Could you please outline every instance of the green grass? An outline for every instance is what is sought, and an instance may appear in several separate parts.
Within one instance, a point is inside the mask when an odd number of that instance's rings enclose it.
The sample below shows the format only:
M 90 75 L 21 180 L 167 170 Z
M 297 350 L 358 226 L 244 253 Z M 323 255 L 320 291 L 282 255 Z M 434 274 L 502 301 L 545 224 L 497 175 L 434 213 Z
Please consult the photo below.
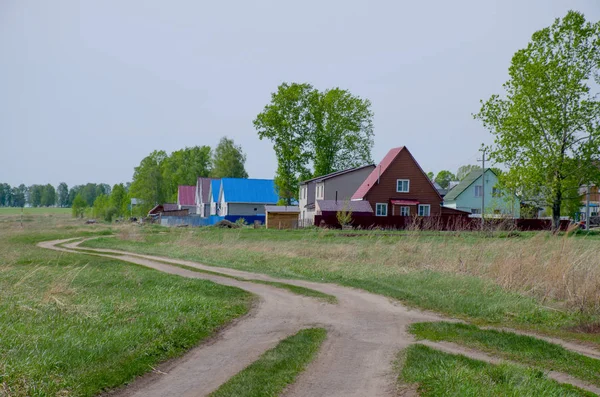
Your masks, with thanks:
M 245 229 L 229 230 L 206 228 L 186 231 L 164 228 L 165 234 L 138 232 L 137 238 L 98 239 L 85 242 L 83 246 L 99 248 L 112 248 L 189 260 L 211 265 L 267 274 L 274 277 L 337 283 L 398 299 L 407 305 L 440 312 L 480 324 L 511 326 L 564 337 L 581 339 L 600 344 L 600 335 L 575 333 L 567 330 L 581 323 L 597 321 L 600 316 L 566 308 L 560 303 L 548 299 L 543 303 L 534 296 L 503 288 L 491 280 L 464 272 L 440 271 L 427 264 L 434 261 L 452 264 L 470 261 L 490 261 L 502 255 L 504 248 L 525 249 L 535 235 L 531 233 L 522 233 L 523 237 L 512 239 L 499 238 L 495 240 L 479 234 L 449 234 L 425 232 L 421 235 L 407 232 L 359 232 L 360 238 L 347 237 L 341 232 L 316 230 L 280 231 Z M 584 247 L 590 247 L 598 242 L 577 237 L 576 242 Z M 478 248 L 484 243 L 490 245 L 490 250 Z M 473 255 L 468 258 L 461 255 Z
M 536 338 L 503 331 L 489 330 L 483 330 L 473 325 L 443 322 L 433 322 L 431 323 L 415 323 L 410 326 L 409 331 L 420 339 L 426 339 L 434 341 L 447 341 L 474 348 L 504 358 L 548 370 L 563 372 L 600 386 L 600 360 L 587 357 L 570 351 L 559 345 Z
M 45 207 L 39 207 L 33 208 L 23 208 L 23 215 L 48 215 L 52 214 L 71 215 L 71 208 Z M 0 216 L 7 215 L 21 215 L 21 208 L 9 207 L 0 207 Z
M 319 328 L 303 329 L 296 334 L 283 340 L 274 348 L 266 352 L 255 362 L 231 378 L 217 390 L 209 395 L 212 397 L 261 397 L 278 396 L 286 387 L 294 382 L 297 377 L 315 357 L 327 333 L 325 329 Z
M 52 395 L 93 396 L 105 390 L 122 385 L 167 359 L 180 355 L 231 321 L 247 312 L 253 300 L 251 295 L 239 289 L 219 285 L 208 281 L 182 278 L 112 259 L 82 254 L 66 254 L 36 247 L 37 242 L 64 238 L 112 233 L 108 227 L 95 225 L 90 228 L 63 216 L 37 216 L 22 228 L 14 223 L 14 216 L 0 217 L 0 345 L 0 394 L 12 396 L 43 396 Z
M 463 356 L 444 353 L 416 343 L 401 353 L 398 363 L 400 369 L 399 384 L 418 384 L 418 392 L 422 397 L 453 396 L 513 396 L 534 397 L 543 396 L 547 397 L 590 396 L 595 395 L 569 385 L 560 384 L 547 378 L 541 371 L 507 364 L 494 365 L 471 359 Z

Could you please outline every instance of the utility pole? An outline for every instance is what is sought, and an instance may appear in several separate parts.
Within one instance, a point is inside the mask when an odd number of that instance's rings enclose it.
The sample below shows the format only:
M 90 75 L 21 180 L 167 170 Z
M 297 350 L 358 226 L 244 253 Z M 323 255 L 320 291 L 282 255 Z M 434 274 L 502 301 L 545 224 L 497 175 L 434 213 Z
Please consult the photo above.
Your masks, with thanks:
M 484 228 L 485 222 L 484 218 L 485 210 L 485 162 L 486 150 L 484 146 L 480 149 L 482 153 L 482 159 L 477 161 L 482 161 L 482 171 L 481 175 L 482 183 L 481 200 L 482 198 L 481 207 L 481 226 L 483 230 Z

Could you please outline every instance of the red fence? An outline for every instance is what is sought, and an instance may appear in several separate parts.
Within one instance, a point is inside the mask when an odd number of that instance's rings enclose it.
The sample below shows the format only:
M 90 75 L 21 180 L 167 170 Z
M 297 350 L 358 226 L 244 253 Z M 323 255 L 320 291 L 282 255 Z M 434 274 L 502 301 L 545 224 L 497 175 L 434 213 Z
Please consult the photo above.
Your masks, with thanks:
M 377 228 L 402 230 L 405 229 L 428 230 L 456 231 L 454 230 L 476 230 L 481 228 L 481 219 L 460 215 L 438 215 L 440 216 L 422 217 L 406 217 L 396 216 L 388 217 L 366 216 L 354 217 L 351 224 L 352 228 L 369 229 Z M 506 230 L 534 231 L 551 230 L 552 225 L 552 221 L 547 219 L 486 219 L 486 228 Z M 319 215 L 315 215 L 314 225 L 333 228 L 341 228 L 336 216 L 332 215 L 327 216 Z M 560 229 L 565 231 L 568 227 L 569 221 L 561 221 Z

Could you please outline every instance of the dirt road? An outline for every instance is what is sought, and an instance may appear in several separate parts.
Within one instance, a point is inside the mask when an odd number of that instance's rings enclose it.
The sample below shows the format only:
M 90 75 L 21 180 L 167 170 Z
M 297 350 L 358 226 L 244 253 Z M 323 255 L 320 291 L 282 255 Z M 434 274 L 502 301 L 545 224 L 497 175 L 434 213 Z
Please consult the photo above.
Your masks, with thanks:
M 191 350 L 182 358 L 166 364 L 152 374 L 143 377 L 114 395 L 123 396 L 204 396 L 215 390 L 231 377 L 257 359 L 264 351 L 273 347 L 281 340 L 303 328 L 319 326 L 328 329 L 328 336 L 315 360 L 285 392 L 284 396 L 396 396 L 396 379 L 392 369 L 393 360 L 399 351 L 415 341 L 406 331 L 406 326 L 413 322 L 449 320 L 435 314 L 409 309 L 385 297 L 341 286 L 303 281 L 274 279 L 265 275 L 203 265 L 189 261 L 109 250 L 93 249 L 103 256 L 138 264 L 164 272 L 185 277 L 205 279 L 221 284 L 240 288 L 259 296 L 259 302 L 250 314 L 226 329 L 209 342 Z M 337 297 L 338 304 L 325 303 L 315 299 L 296 295 L 278 288 L 185 269 L 175 265 L 181 265 L 247 279 L 277 281 L 314 289 Z M 79 242 L 64 244 L 65 248 L 55 247 L 68 239 L 39 243 L 40 247 L 74 253 Z M 579 386 L 598 393 L 600 389 L 582 382 Z M 455 347 L 469 356 L 470 350 Z

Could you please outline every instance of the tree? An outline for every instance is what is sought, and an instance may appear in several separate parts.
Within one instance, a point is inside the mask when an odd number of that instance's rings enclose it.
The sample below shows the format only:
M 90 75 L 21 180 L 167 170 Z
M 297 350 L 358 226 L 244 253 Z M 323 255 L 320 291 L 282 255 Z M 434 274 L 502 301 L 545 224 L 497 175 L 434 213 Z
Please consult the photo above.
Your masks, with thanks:
M 136 198 L 141 201 L 137 209 L 141 213 L 145 213 L 155 205 L 164 202 L 168 192 L 167 191 L 162 173 L 162 164 L 167 157 L 165 151 L 154 151 L 142 160 L 139 166 L 135 167 L 130 194 L 131 198 Z
M 42 185 L 33 185 L 28 188 L 29 194 L 29 204 L 33 207 L 37 207 L 41 206 L 42 199 L 43 187 Z
M 77 217 L 82 218 L 85 212 L 85 209 L 88 207 L 86 202 L 84 198 L 83 198 L 81 194 L 77 194 L 73 201 L 72 206 L 72 211 L 73 217 Z
M 11 187 L 10 185 L 6 183 L 2 183 L 1 185 L 0 183 L 0 206 L 11 206 L 12 199 L 11 192 Z
M 114 208 L 115 214 L 118 217 L 124 216 L 127 212 L 127 206 L 129 203 L 129 198 L 127 193 L 123 184 L 115 184 L 112 189 L 109 203 L 110 207 Z
M 455 176 L 458 181 L 462 181 L 467 175 L 473 171 L 477 170 L 481 170 L 481 167 L 477 165 L 465 165 L 460 167 L 459 167 Z
M 596 83 L 593 87 L 597 91 L 600 80 L 600 23 L 588 23 L 580 12 L 569 11 L 563 19 L 556 19 L 552 26 L 534 33 L 527 47 L 516 52 L 509 67 L 509 80 L 504 84 L 505 96 L 494 95 L 482 104 L 480 111 L 475 116 L 495 137 L 490 158 L 506 165 L 509 170 L 503 176 L 503 183 L 516 189 L 535 190 L 552 209 L 554 229 L 558 229 L 566 188 L 587 183 L 597 175 L 600 146 L 600 103 L 597 92 L 592 92 L 592 81 Z
M 220 141 L 214 152 L 211 176 L 215 178 L 249 178 L 245 168 L 246 155 L 243 152 L 241 146 L 235 144 L 233 140 L 223 136 Z
M 22 184 L 18 187 L 13 187 L 10 192 L 10 201 L 6 204 L 13 207 L 24 207 L 26 203 L 26 198 L 27 188 Z
M 68 206 L 69 196 L 69 192 L 68 185 L 64 182 L 62 182 L 58 185 L 57 190 L 57 203 L 59 207 L 66 207 Z
M 449 171 L 447 170 L 443 170 L 439 172 L 435 178 L 435 182 L 439 184 L 443 189 L 447 189 L 451 181 L 452 181 L 456 180 L 456 176 Z
M 187 148 L 173 152 L 167 157 L 162 165 L 162 173 L 166 184 L 167 196 L 170 200 L 175 201 L 177 196 L 178 185 L 196 185 L 197 177 L 208 177 L 211 170 L 211 148 L 208 146 L 194 146 L 196 147 Z
M 434 173 L 430 171 L 431 172 L 427 172 L 427 176 L 430 180 L 434 180 L 435 173 L 434 175 Z
M 56 203 L 56 191 L 54 187 L 50 184 L 48 184 L 42 187 L 41 205 L 47 207 L 54 206 Z
M 272 141 L 278 161 L 278 166 L 275 179 L 281 201 L 288 204 L 298 199 L 298 185 L 300 180 L 366 164 L 372 163 L 371 154 L 373 143 L 373 131 L 371 102 L 352 95 L 348 91 L 335 88 L 320 92 L 308 84 L 284 83 L 271 96 L 271 101 L 255 119 L 254 124 L 260 139 L 268 139 Z M 314 165 L 314 171 L 310 171 L 310 164 Z

